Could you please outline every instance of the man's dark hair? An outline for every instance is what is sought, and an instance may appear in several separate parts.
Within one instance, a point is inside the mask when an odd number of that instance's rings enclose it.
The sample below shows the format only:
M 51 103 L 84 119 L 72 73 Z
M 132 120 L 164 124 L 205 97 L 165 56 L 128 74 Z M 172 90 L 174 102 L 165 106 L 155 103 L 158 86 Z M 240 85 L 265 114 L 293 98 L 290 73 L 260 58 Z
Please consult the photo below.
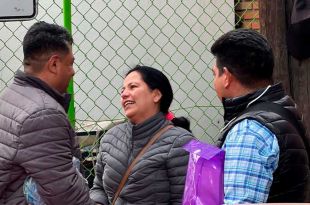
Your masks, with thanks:
M 151 90 L 157 89 L 161 92 L 162 96 L 161 100 L 160 101 L 160 111 L 164 113 L 165 114 L 167 114 L 173 98 L 173 93 L 171 85 L 167 77 L 160 71 L 151 67 L 145 66 L 141 66 L 137 65 L 137 66 L 131 69 L 126 75 L 126 76 L 132 72 L 136 71 L 137 72 L 141 74 L 143 80 L 148 86 Z
M 253 30 L 249 29 L 237 29 L 229 32 L 223 35 L 212 45 L 211 50 L 212 54 L 216 56 L 216 63 L 219 70 L 220 76 L 223 72 L 223 68 L 226 67 L 239 81 L 242 85 L 249 87 L 255 87 L 257 83 L 265 81 L 272 83 L 273 80 L 272 75 L 273 75 L 274 59 L 272 49 L 268 43 L 265 37 L 259 33 Z
M 23 40 L 23 44 L 24 62 L 25 65 L 30 64 L 30 61 L 39 59 L 42 56 L 51 54 L 53 52 L 59 52 L 68 53 L 69 49 L 68 45 L 72 45 L 73 41 L 71 34 L 64 28 L 60 26 L 54 24 L 50 24 L 43 21 L 40 21 L 31 26 L 27 32 Z

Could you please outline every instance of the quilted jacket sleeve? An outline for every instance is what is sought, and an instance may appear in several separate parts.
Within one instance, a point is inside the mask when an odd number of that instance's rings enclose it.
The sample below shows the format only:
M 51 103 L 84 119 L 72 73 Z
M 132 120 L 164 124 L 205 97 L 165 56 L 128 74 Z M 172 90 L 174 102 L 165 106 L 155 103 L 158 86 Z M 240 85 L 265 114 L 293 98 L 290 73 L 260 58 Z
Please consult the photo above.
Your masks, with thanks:
M 95 202 L 103 205 L 107 205 L 109 204 L 107 195 L 103 187 L 103 181 L 102 183 L 103 177 L 104 163 L 102 159 L 103 154 L 102 152 L 101 145 L 99 149 L 99 154 L 97 155 L 96 168 L 95 166 L 96 171 L 96 175 L 95 177 L 93 186 L 90 192 L 90 196 Z M 101 142 L 100 145 L 102 144 Z M 103 137 L 104 139 L 104 136 Z
M 183 196 L 185 182 L 187 170 L 189 156 L 188 152 L 183 149 L 182 146 L 184 145 L 192 139 L 195 138 L 189 134 L 185 134 L 185 135 L 178 136 L 174 141 L 170 151 L 168 155 L 167 167 L 168 171 L 168 175 L 170 184 L 171 200 L 171 204 L 182 204 L 182 200 Z
M 57 204 L 76 205 L 89 205 L 94 203 L 89 196 L 89 190 L 83 178 L 78 175 L 72 163 L 72 153 L 74 150 L 74 139 L 72 139 L 72 133 L 70 133 L 70 126 L 65 114 L 55 109 L 46 109 L 33 114 L 28 118 L 24 122 L 21 126 L 20 135 L 20 145 L 16 157 L 16 161 L 22 166 L 23 166 L 28 175 L 32 177 L 37 182 L 39 194 L 41 195 L 47 205 Z

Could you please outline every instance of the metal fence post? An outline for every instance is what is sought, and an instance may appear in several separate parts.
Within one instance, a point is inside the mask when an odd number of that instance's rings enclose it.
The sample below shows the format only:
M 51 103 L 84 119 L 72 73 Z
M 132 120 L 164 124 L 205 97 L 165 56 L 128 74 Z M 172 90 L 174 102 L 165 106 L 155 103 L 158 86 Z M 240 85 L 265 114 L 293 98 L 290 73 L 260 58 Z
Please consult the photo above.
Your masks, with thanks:
M 67 89 L 69 94 L 71 94 L 71 99 L 68 112 L 68 116 L 72 127 L 75 128 L 75 115 L 74 98 L 74 94 L 73 81 L 73 77 L 69 84 L 68 89 Z M 72 26 L 71 25 L 71 0 L 63 0 L 63 11 L 64 23 L 64 27 L 71 33 Z

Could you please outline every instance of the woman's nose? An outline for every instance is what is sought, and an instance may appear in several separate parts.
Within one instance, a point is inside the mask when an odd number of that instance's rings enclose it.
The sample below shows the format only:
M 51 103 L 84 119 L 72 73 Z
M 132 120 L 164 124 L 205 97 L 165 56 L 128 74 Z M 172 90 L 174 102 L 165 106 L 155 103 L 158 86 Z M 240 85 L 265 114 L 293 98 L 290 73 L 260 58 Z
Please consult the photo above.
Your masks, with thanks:
M 128 96 L 128 92 L 124 89 L 121 94 L 121 98 L 126 98 Z

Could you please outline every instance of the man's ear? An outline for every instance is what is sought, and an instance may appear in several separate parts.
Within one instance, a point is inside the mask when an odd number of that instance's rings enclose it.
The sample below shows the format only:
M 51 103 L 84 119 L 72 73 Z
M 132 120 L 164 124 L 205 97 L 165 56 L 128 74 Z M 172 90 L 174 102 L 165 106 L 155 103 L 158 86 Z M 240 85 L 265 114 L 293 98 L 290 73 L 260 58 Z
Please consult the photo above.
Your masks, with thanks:
M 160 89 L 155 89 L 151 92 L 153 92 L 153 99 L 155 103 L 158 103 L 160 100 L 162 96 L 162 93 L 158 90 Z
M 233 79 L 233 76 L 231 72 L 225 67 L 223 69 L 223 74 L 221 75 L 224 75 L 224 87 L 227 88 L 229 87 Z
M 60 57 L 57 55 L 54 55 L 50 56 L 50 57 L 47 62 L 47 67 L 49 71 L 50 72 L 54 74 L 57 74 L 58 70 L 57 68 L 58 68 L 60 61 Z

